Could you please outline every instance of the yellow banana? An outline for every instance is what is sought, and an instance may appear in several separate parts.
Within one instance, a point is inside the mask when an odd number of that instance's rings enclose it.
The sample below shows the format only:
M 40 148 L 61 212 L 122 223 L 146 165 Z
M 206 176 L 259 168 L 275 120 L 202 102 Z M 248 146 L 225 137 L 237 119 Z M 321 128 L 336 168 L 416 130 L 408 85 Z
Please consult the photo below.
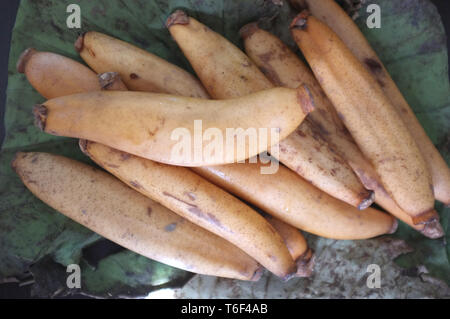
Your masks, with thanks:
M 224 99 L 242 96 L 272 87 L 273 85 L 250 59 L 239 49 L 220 35 L 214 32 L 196 20 L 187 16 L 183 11 L 176 11 L 169 18 L 166 24 L 171 34 L 182 50 L 213 99 Z M 309 121 L 304 121 L 298 130 L 279 143 L 279 154 L 273 153 L 276 158 L 316 186 L 328 193 L 356 207 L 363 209 L 372 203 L 372 193 L 366 190 L 352 170 L 338 155 L 332 152 L 326 142 L 316 135 L 317 139 L 310 135 L 312 129 Z
M 310 12 L 320 20 L 328 25 L 339 37 L 377 81 L 382 84 L 381 88 L 394 107 L 409 130 L 420 150 L 427 164 L 432 177 L 435 198 L 448 206 L 450 203 L 450 170 L 447 164 L 426 133 L 409 105 L 379 58 L 355 23 L 334 0 L 323 0 L 319 1 L 313 0 L 294 0 L 291 2 L 297 2 L 303 8 L 308 8 Z
M 72 219 L 99 234 L 127 248 L 147 257 L 169 265 L 196 273 L 246 280 L 258 280 L 262 273 L 258 263 L 238 248 L 221 238 L 184 219 L 161 205 L 131 189 L 121 182 L 108 174 L 85 164 L 67 158 L 46 153 L 30 153 L 17 153 L 12 165 L 28 189 L 45 203 Z
M 311 113 L 308 117 L 317 127 L 315 135 L 319 135 L 328 141 L 332 148 L 346 160 L 361 180 L 366 188 L 374 191 L 376 203 L 393 215 L 430 238 L 435 238 L 443 236 L 443 230 L 438 220 L 439 216 L 436 212 L 434 223 L 414 225 L 410 216 L 406 213 L 392 200 L 383 187 L 374 169 L 358 148 L 344 126 L 341 120 L 332 115 L 336 112 L 309 68 L 278 38 L 270 33 L 259 28 L 256 23 L 251 23 L 241 28 L 241 34 L 244 39 L 244 45 L 247 54 L 275 85 L 295 88 L 303 84 L 309 87 L 316 106 L 316 111 Z
M 391 216 L 370 207 L 362 211 L 328 195 L 304 180 L 282 165 L 275 174 L 270 175 L 260 174 L 261 163 L 250 165 L 228 165 L 193 168 L 194 171 L 221 187 L 283 221 L 302 230 L 327 238 L 340 239 L 365 239 L 394 232 L 397 226 L 397 221 Z M 245 184 L 241 182 L 245 180 Z
M 376 81 L 332 30 L 307 12 L 303 12 L 292 21 L 291 29 L 294 39 L 300 48 L 324 90 L 337 110 L 346 126 L 365 156 L 371 161 L 385 188 L 400 207 L 411 216 L 414 224 L 424 223 L 435 217 L 433 195 L 430 174 L 418 148 L 405 125 Z
M 236 99 L 222 100 L 211 100 L 143 92 L 114 92 L 108 91 L 81 93 L 48 100 L 44 104 L 35 106 L 34 111 L 37 123 L 44 131 L 50 134 L 87 139 L 108 145 L 117 149 L 160 162 L 176 165 L 191 166 L 214 165 L 241 161 L 265 151 L 279 141 L 272 133 L 276 129 L 281 140 L 290 134 L 313 108 L 309 95 L 305 88 L 294 89 L 274 88 Z M 213 155 L 209 155 L 211 143 L 196 144 L 197 137 L 203 138 L 209 128 L 213 129 L 225 142 L 214 144 Z M 253 130 L 255 143 L 249 138 L 236 138 L 236 135 L 229 136 L 229 128 L 248 130 Z M 202 121 L 199 125 L 195 124 L 198 119 Z M 276 106 L 278 111 L 274 112 Z
M 21 55 L 17 63 L 17 69 L 19 73 L 24 73 L 32 86 L 43 96 L 48 99 L 82 92 L 93 91 L 101 90 L 96 74 L 87 67 L 80 63 L 71 59 L 55 53 L 38 51 L 32 48 L 27 48 Z
M 90 31 L 80 36 L 75 43 L 75 48 L 86 63 L 97 73 L 102 73 L 111 71 L 118 72 L 126 85 L 130 90 L 167 93 L 164 87 L 169 86 L 173 88 L 172 94 L 202 98 L 209 97 L 201 84 L 196 78 L 186 71 L 148 52 L 123 41 L 114 38 L 98 32 Z M 159 76 L 164 73 L 163 77 Z
M 294 262 L 283 240 L 273 227 L 258 213 L 231 195 L 184 167 L 174 166 L 161 164 L 113 149 L 109 147 L 98 143 L 86 141 L 80 141 L 80 147 L 90 158 L 134 189 L 155 200 L 179 215 L 229 241 L 244 251 L 273 273 L 283 278 L 289 278 L 295 270 Z

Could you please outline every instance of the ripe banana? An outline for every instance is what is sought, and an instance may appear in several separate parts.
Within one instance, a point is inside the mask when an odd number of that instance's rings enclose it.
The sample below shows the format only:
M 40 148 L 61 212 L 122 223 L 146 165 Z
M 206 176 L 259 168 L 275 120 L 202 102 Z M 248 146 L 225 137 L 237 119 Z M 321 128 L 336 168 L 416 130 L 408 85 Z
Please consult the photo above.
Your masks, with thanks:
M 214 165 L 241 161 L 265 151 L 279 141 L 271 134 L 276 129 L 281 140 L 292 132 L 313 108 L 309 95 L 305 88 L 294 89 L 274 88 L 240 98 L 225 100 L 211 100 L 143 92 L 113 92 L 109 91 L 81 93 L 48 100 L 44 104 L 35 106 L 34 110 L 37 124 L 46 132 L 57 135 L 87 139 L 108 145 L 117 149 L 160 162 L 176 165 L 191 166 Z M 212 138 L 227 139 L 224 143 L 208 143 L 197 144 L 196 139 L 200 138 L 200 143 L 210 128 L 220 136 Z M 229 128 L 241 128 L 245 131 L 253 130 L 255 143 L 249 138 L 237 138 L 229 135 Z M 279 108 L 277 116 L 273 116 L 275 107 Z M 209 157 L 211 144 L 215 153 Z M 197 120 L 203 120 L 199 125 L 195 124 Z
M 382 84 L 381 88 L 396 110 L 407 127 L 414 140 L 418 146 L 430 172 L 432 177 L 435 198 L 447 205 L 450 205 L 450 170 L 447 164 L 426 133 L 407 102 L 377 55 L 355 23 L 334 0 L 323 0 L 319 1 L 311 0 L 290 0 L 295 4 L 299 5 L 303 9 L 308 9 L 315 16 L 330 27 L 340 38 L 377 81 Z
M 166 24 L 171 34 L 182 50 L 213 99 L 220 99 L 235 98 L 273 87 L 273 85 L 250 59 L 239 49 L 223 37 L 181 11 L 176 11 L 168 19 Z M 308 121 L 304 121 L 298 130 L 279 143 L 279 155 L 274 152 L 271 153 L 284 164 L 324 191 L 356 207 L 363 209 L 372 203 L 372 193 L 366 190 L 352 170 L 339 156 L 331 151 L 326 142 L 311 135 L 311 125 Z
M 196 78 L 186 71 L 148 52 L 123 41 L 114 38 L 98 32 L 90 31 L 80 36 L 75 43 L 75 48 L 86 63 L 97 73 L 102 73 L 111 71 L 118 72 L 126 85 L 130 90 L 168 93 L 165 89 L 166 86 L 173 87 L 172 94 L 184 96 L 203 98 L 209 97 L 201 84 Z
M 411 216 L 414 224 L 427 222 L 435 215 L 433 194 L 430 174 L 417 146 L 406 127 L 377 82 L 350 51 L 333 31 L 317 19 L 305 11 L 295 18 L 290 26 L 295 41 L 302 51 L 322 87 L 339 113 L 343 121 L 361 150 L 373 165 L 387 191 L 401 208 Z
M 269 223 L 273 226 L 283 239 L 291 255 L 296 262 L 297 268 L 296 277 L 308 277 L 312 274 L 314 266 L 315 260 L 315 256 L 312 251 L 308 246 L 306 240 L 299 230 L 292 226 L 282 221 L 271 216 L 267 215 L 265 218 L 267 219 Z
M 71 59 L 55 53 L 38 51 L 32 48 L 27 48 L 21 55 L 17 63 L 17 69 L 19 73 L 24 73 L 32 86 L 45 98 L 49 99 L 61 96 L 90 91 L 96 91 L 101 89 L 96 74 L 87 67 L 80 63 Z
M 176 213 L 196 224 L 229 241 L 244 251 L 273 273 L 283 278 L 289 278 L 296 269 L 294 262 L 283 240 L 273 227 L 258 213 L 231 195 L 184 167 L 174 166 L 161 164 L 120 151 L 101 144 L 82 140 L 79 144 L 81 148 L 90 158 L 134 189 L 155 200 Z
M 394 232 L 397 227 L 397 221 L 391 216 L 370 207 L 363 211 L 357 209 L 321 191 L 284 166 L 280 166 L 276 174 L 268 175 L 259 174 L 261 163 L 249 165 L 227 165 L 193 168 L 194 171 L 221 187 L 283 221 L 297 228 L 323 237 L 335 239 L 365 239 Z M 245 180 L 245 184 L 241 182 Z
M 251 23 L 241 28 L 241 34 L 244 39 L 244 45 L 247 54 L 275 85 L 294 88 L 304 84 L 308 86 L 315 102 L 316 111 L 311 113 L 306 120 L 312 120 L 318 129 L 315 134 L 324 138 L 339 155 L 346 160 L 358 176 L 366 188 L 374 191 L 376 203 L 393 215 L 430 238 L 435 238 L 443 236 L 443 230 L 439 223 L 437 212 L 434 223 L 414 225 L 410 216 L 406 213 L 392 200 L 383 187 L 373 167 L 360 151 L 339 118 L 331 115 L 336 112 L 309 68 L 278 38 L 272 34 L 259 28 L 257 23 Z
M 131 189 L 110 175 L 85 164 L 67 158 L 46 153 L 18 153 L 11 164 L 28 189 L 36 196 L 49 205 L 63 214 L 99 234 L 127 248 L 147 257 L 169 265 L 196 273 L 246 280 L 258 280 L 261 274 L 261 270 L 257 262 L 235 246 L 221 238 L 184 219 L 161 205 Z

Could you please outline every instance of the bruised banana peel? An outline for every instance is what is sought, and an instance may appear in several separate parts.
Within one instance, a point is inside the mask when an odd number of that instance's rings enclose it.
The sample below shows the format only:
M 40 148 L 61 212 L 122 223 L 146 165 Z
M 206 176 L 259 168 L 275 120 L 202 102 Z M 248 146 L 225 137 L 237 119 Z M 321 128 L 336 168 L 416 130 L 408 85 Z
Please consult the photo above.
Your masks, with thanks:
M 245 49 L 247 54 L 275 85 L 294 88 L 303 85 L 307 85 L 315 101 L 316 111 L 311 113 L 306 120 L 311 120 L 315 125 L 310 126 L 316 128 L 313 136 L 323 137 L 338 154 L 347 161 L 366 188 L 374 191 L 376 203 L 393 215 L 429 238 L 435 238 L 442 237 L 444 233 L 438 221 L 439 217 L 436 211 L 436 218 L 431 222 L 426 224 L 414 225 L 410 216 L 395 203 L 383 187 L 379 178 L 373 167 L 361 152 L 348 133 L 340 119 L 333 116 L 336 112 L 309 68 L 276 36 L 258 27 L 257 23 L 251 23 L 241 28 L 241 36 L 243 37 Z
M 196 273 L 245 280 L 258 280 L 262 272 L 259 264 L 242 251 L 227 241 L 186 220 L 157 203 L 133 190 L 112 176 L 100 170 L 80 162 L 60 156 L 44 153 L 18 153 L 12 163 L 13 168 L 26 186 L 32 193 L 54 209 L 104 237 L 109 239 L 124 247 L 144 256 L 175 267 Z
M 191 64 L 197 75 L 205 86 L 213 99 L 224 99 L 248 95 L 274 86 L 261 72 L 255 64 L 238 48 L 223 37 L 196 20 L 186 15 L 183 11 L 177 10 L 168 19 L 166 24 L 171 34 Z M 303 135 L 302 131 L 311 132 L 310 122 L 306 119 L 297 130 L 279 143 L 279 153 L 272 152 L 273 156 L 316 186 L 328 193 L 356 207 L 363 209 L 370 205 L 373 200 L 371 191 L 366 190 L 352 170 L 339 156 L 331 151 L 323 139 L 316 139 L 308 133 Z M 317 111 L 309 113 L 308 117 Z
M 270 271 L 280 277 L 287 279 L 292 276 L 295 271 L 294 262 L 283 240 L 273 227 L 259 214 L 239 200 L 188 169 L 183 167 L 162 164 L 119 151 L 101 144 L 80 139 L 80 146 L 83 152 L 99 165 L 139 192 L 153 199 L 181 216 L 236 245 Z
M 34 111 L 36 123 L 43 131 L 55 135 L 80 138 L 95 141 L 132 154 L 167 164 L 189 166 L 216 165 L 241 161 L 265 151 L 290 134 L 313 108 L 309 94 L 304 87 L 296 89 L 275 88 L 259 92 L 243 97 L 226 100 L 209 100 L 156 93 L 107 91 L 83 93 L 51 99 L 40 105 L 35 106 Z M 215 156 L 208 156 L 210 143 L 203 143 L 199 157 L 195 141 L 196 135 L 204 136 L 205 131 L 210 128 L 220 132 L 222 138 L 229 138 L 229 128 L 253 129 L 257 146 L 248 139 L 244 139 L 242 148 L 238 148 L 239 142 L 235 143 L 235 136 L 231 137 L 233 143 L 224 142 L 216 147 Z M 201 120 L 201 131 L 196 129 L 196 120 Z M 277 116 L 273 116 L 275 107 L 278 108 Z M 274 128 L 278 132 L 277 137 L 273 135 Z
M 414 224 L 426 223 L 435 216 L 431 178 L 426 164 L 417 146 L 405 125 L 376 81 L 332 30 L 305 11 L 295 18 L 291 25 L 291 31 L 295 41 L 300 48 L 324 90 L 341 116 L 344 123 L 365 156 L 370 160 L 388 193 L 403 210 L 411 216 Z

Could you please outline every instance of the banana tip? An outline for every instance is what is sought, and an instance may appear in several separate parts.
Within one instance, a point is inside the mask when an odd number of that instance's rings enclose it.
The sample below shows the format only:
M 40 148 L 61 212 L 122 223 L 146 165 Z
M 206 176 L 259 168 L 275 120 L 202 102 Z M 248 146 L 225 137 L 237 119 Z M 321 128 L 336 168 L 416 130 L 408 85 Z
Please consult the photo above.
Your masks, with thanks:
M 439 215 L 437 213 L 434 209 L 431 209 L 419 214 L 412 217 L 412 222 L 413 220 L 414 225 L 427 224 L 439 219 Z
M 367 208 L 374 202 L 375 198 L 375 194 L 373 191 L 369 191 L 368 194 L 368 196 L 362 200 L 358 206 L 359 211 L 360 210 L 363 210 Z
M 16 65 L 16 68 L 19 73 L 25 73 L 25 71 L 26 65 L 29 60 L 33 54 L 37 52 L 38 51 L 33 48 L 28 48 L 22 52 L 20 56 Z
M 84 37 L 86 33 L 86 32 L 79 35 L 74 44 L 75 49 L 77 52 L 81 52 L 83 50 L 84 42 Z
M 290 29 L 302 29 L 300 30 L 306 29 L 307 25 L 307 20 L 310 15 L 309 11 L 308 10 L 304 10 L 294 18 L 290 25 Z
M 36 104 L 33 108 L 34 120 L 35 125 L 41 130 L 44 131 L 45 129 L 46 121 L 48 113 L 48 111 L 45 105 L 40 104 Z
M 315 255 L 311 249 L 309 249 L 299 257 L 297 258 L 296 262 L 297 268 L 296 277 L 309 277 L 312 275 L 315 263 Z
M 120 77 L 118 73 L 116 72 L 106 72 L 98 75 L 98 77 L 99 83 L 102 89 L 107 89 L 115 83 L 113 82 L 119 81 L 120 79 Z
M 246 39 L 250 37 L 259 29 L 258 24 L 257 22 L 252 22 L 245 25 L 239 30 L 239 34 L 241 38 L 245 40 Z
M 12 160 L 11 161 L 11 166 L 12 170 L 16 172 L 17 174 L 17 162 L 19 157 L 22 156 L 22 157 L 27 154 L 23 152 L 16 152 Z
M 177 10 L 171 14 L 167 19 L 165 25 L 168 30 L 172 25 L 176 25 L 179 24 L 184 25 L 189 24 L 189 16 L 183 11 L 181 10 Z
M 86 149 L 88 149 L 88 145 L 89 141 L 84 139 L 80 139 L 79 141 L 79 145 L 80 149 L 84 154 L 89 156 L 88 150 Z
M 313 111 L 315 109 L 315 105 L 314 98 L 312 94 L 307 85 L 302 85 L 298 91 L 297 89 L 297 97 L 304 114 L 306 115 Z
M 435 239 L 440 238 L 444 235 L 444 231 L 441 224 L 440 223 L 437 219 L 425 224 L 424 228 L 420 232 L 425 236 L 431 239 Z
M 398 227 L 398 223 L 397 219 L 393 218 L 393 222 L 391 227 L 389 231 L 388 230 L 387 234 L 392 234 L 396 232 Z

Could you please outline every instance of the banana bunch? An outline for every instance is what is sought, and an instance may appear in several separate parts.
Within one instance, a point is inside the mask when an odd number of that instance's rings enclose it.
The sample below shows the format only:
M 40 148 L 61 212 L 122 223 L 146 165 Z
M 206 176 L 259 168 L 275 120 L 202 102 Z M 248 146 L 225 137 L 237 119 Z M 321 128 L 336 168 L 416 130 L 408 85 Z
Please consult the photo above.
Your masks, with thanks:
M 300 230 L 328 238 L 353 240 L 370 238 L 395 232 L 398 218 L 431 239 L 444 235 L 434 205 L 434 199 L 450 204 L 450 172 L 445 162 L 431 143 L 385 68 L 353 22 L 333 0 L 291 1 L 303 10 L 290 24 L 292 36 L 307 60 L 310 69 L 280 39 L 251 22 L 239 30 L 245 46 L 245 53 L 222 36 L 180 10 L 175 11 L 166 21 L 166 27 L 190 63 L 197 77 L 162 59 L 131 44 L 98 32 L 86 32 L 75 41 L 75 49 L 89 67 L 63 56 L 30 48 L 23 51 L 16 68 L 47 101 L 33 107 L 36 125 L 48 134 L 78 138 L 81 151 L 101 167 L 103 171 L 61 156 L 35 152 L 17 154 L 11 165 L 28 189 L 40 199 L 63 214 L 118 244 L 154 260 L 195 273 L 244 280 L 258 280 L 264 268 L 283 279 L 308 276 L 313 272 L 314 256 Z M 192 158 L 174 157 L 172 151 L 176 146 L 172 136 L 179 127 L 194 132 L 197 119 L 224 135 L 229 127 L 277 129 L 278 138 L 265 138 L 257 133 L 258 144 L 255 148 L 245 139 L 244 151 L 236 154 L 235 145 L 226 143 L 216 150 L 221 156 Z M 268 152 L 267 159 L 279 165 L 273 174 L 261 174 L 265 167 L 255 156 Z M 208 144 L 198 146 L 194 144 L 187 153 L 208 152 Z M 370 207 L 375 202 L 387 212 Z

